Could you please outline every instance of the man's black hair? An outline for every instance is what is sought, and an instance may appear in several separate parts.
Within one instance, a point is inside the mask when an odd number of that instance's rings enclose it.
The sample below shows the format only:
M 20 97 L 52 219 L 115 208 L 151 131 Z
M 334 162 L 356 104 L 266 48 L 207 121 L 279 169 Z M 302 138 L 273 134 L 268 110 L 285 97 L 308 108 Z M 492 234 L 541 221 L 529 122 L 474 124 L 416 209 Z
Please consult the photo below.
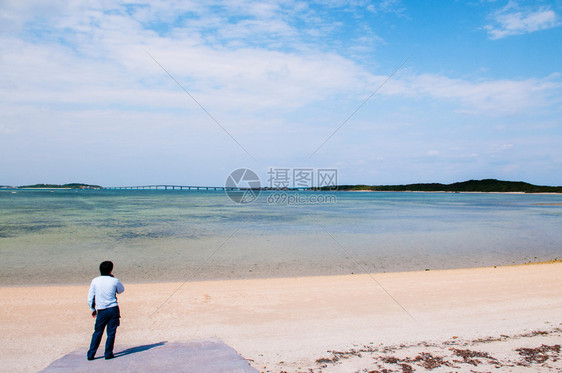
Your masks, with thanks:
M 101 263 L 99 267 L 100 273 L 103 276 L 108 276 L 111 274 L 113 267 L 113 263 L 110 261 L 105 261 Z

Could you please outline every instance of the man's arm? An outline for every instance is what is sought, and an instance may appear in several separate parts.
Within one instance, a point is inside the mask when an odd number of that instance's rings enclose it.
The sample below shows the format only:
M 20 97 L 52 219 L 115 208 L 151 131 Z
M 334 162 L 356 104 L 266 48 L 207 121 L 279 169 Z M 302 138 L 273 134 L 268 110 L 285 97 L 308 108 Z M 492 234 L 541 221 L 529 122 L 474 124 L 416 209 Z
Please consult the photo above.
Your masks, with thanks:
M 123 293 L 125 290 L 125 289 L 122 283 L 117 279 L 116 289 L 116 293 L 119 294 Z
M 92 281 L 90 287 L 88 295 L 88 305 L 91 309 L 92 311 L 91 315 L 95 318 L 97 316 L 97 312 L 95 308 L 95 286 L 94 281 Z
M 92 309 L 90 310 L 95 311 L 95 285 L 93 280 L 92 282 L 89 289 L 88 298 L 88 306 Z

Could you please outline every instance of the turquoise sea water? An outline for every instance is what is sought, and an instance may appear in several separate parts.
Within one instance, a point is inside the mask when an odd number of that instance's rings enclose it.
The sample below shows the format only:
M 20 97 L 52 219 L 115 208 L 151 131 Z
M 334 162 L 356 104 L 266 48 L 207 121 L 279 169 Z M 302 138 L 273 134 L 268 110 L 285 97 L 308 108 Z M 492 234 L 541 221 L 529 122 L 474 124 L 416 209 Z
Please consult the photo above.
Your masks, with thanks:
M 500 265 L 562 258 L 562 205 L 562 195 L 368 192 L 323 192 L 321 196 L 333 198 L 332 202 L 289 205 L 272 192 L 263 192 L 252 204 L 236 205 L 222 191 L 106 190 L 0 190 L 0 280 L 2 284 L 50 284 L 87 283 L 95 275 L 100 261 L 111 260 L 115 263 L 115 274 L 126 282 L 191 280 L 320 275 L 418 270 Z M 292 192 L 288 195 L 303 197 L 318 196 L 319 192 Z

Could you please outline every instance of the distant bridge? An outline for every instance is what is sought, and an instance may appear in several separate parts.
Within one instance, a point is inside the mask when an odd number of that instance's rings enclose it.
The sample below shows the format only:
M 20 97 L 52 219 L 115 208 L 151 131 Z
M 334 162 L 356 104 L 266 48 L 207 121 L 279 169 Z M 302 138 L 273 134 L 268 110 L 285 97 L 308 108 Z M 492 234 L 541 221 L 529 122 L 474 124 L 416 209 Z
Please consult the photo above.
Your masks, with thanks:
M 130 186 L 106 187 L 102 189 L 115 190 L 220 190 L 224 191 L 229 190 L 239 190 L 244 188 L 221 187 L 211 186 L 200 186 L 178 185 L 166 185 L 161 184 L 157 185 L 152 185 Z

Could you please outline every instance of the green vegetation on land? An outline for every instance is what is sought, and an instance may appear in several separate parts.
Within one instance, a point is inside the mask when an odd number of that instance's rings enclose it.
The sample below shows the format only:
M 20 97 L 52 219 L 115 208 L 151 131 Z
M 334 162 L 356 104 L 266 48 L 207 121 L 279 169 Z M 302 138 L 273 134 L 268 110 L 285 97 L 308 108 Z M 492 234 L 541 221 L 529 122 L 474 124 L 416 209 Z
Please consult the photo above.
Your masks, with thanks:
M 45 189 L 101 189 L 102 187 L 97 185 L 93 185 L 78 183 L 71 183 L 67 184 L 60 185 L 56 184 L 38 184 L 22 186 L 18 187 L 19 188 L 30 188 Z
M 337 190 L 346 191 L 415 191 L 438 192 L 503 192 L 546 193 L 562 193 L 562 187 L 558 186 L 539 186 L 524 182 L 503 181 L 494 179 L 485 179 L 483 180 L 471 180 L 449 184 L 433 183 L 426 183 L 399 185 L 342 185 L 337 187 Z M 322 190 L 330 190 L 330 188 L 322 188 Z

